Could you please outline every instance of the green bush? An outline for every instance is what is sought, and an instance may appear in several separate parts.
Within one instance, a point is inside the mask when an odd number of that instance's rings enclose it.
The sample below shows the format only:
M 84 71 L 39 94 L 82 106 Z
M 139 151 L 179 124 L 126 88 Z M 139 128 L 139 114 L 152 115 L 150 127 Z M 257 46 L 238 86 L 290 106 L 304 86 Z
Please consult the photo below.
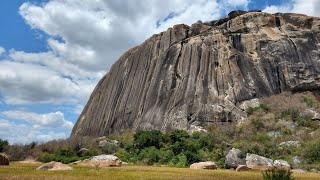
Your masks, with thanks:
M 263 178 L 265 180 L 294 180 L 293 176 L 292 178 L 292 172 L 290 170 L 278 169 L 280 170 L 273 169 L 271 170 L 269 170 L 262 172 Z
M 157 148 L 159 148 L 161 147 L 161 143 L 163 140 L 163 135 L 160 131 L 154 130 L 150 130 L 152 131 L 138 131 L 134 136 L 134 138 L 133 143 L 135 148 L 142 149 L 147 147 L 151 147 L 153 146 Z
M 188 165 L 188 161 L 186 155 L 185 156 L 182 152 L 181 154 L 179 154 L 173 158 L 170 162 L 170 164 L 178 167 L 184 167 Z
M 159 162 L 159 155 L 158 151 L 159 151 L 156 147 L 152 146 L 153 147 L 149 147 L 142 149 L 138 156 L 138 160 L 139 160 L 145 164 L 152 165 L 158 162 Z
M 65 163 L 63 164 L 68 164 L 76 161 L 79 160 L 87 159 L 89 157 L 87 156 L 80 157 L 76 155 L 73 151 L 67 149 L 63 149 L 53 154 L 51 154 L 45 153 L 38 157 L 38 161 L 46 163 L 49 162 L 53 161 L 60 162 Z
M 316 140 L 316 141 L 306 144 L 305 150 L 303 151 L 304 153 L 304 158 L 307 163 L 319 163 L 320 161 L 320 140 Z

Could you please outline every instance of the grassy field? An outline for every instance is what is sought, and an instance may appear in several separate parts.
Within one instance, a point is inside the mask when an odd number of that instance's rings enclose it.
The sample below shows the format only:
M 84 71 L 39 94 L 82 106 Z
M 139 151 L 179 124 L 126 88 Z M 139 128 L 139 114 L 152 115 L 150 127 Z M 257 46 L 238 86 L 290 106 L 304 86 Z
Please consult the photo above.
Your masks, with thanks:
M 224 180 L 261 180 L 262 178 L 261 173 L 257 172 L 238 172 L 227 170 L 193 170 L 186 168 L 161 167 L 147 166 L 128 166 L 104 168 L 95 169 L 95 167 L 89 167 L 71 166 L 75 169 L 72 171 L 61 171 L 57 172 L 41 171 L 34 170 L 40 165 L 34 164 L 27 164 L 13 163 L 8 166 L 0 166 L 0 179 L 3 180 L 59 180 L 65 179 L 78 180 L 93 180 L 108 179 L 108 180 L 119 179 L 172 179 L 176 180 L 181 179 L 201 179 Z M 313 180 L 320 179 L 320 174 L 308 173 L 306 174 L 296 174 L 294 175 L 297 180 Z

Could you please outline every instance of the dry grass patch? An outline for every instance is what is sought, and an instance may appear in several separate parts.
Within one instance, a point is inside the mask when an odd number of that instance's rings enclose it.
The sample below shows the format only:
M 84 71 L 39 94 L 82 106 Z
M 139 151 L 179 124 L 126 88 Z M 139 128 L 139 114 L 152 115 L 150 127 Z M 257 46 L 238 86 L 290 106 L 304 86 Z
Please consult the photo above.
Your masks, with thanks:
M 65 179 L 76 180 L 98 180 L 107 179 L 111 180 L 126 179 L 172 179 L 176 180 L 195 179 L 228 180 L 261 180 L 262 176 L 260 172 L 238 172 L 227 170 L 193 170 L 186 168 L 163 167 L 147 166 L 127 166 L 107 168 L 100 168 L 97 170 L 93 167 L 84 167 L 73 165 L 74 171 L 61 171 L 57 172 L 41 171 L 35 170 L 38 165 L 30 164 L 12 163 L 9 167 L 1 166 L 0 169 L 0 180 L 40 180 L 44 179 L 49 180 L 61 180 Z M 308 173 L 306 174 L 294 174 L 296 179 L 311 180 L 320 179 L 320 174 Z

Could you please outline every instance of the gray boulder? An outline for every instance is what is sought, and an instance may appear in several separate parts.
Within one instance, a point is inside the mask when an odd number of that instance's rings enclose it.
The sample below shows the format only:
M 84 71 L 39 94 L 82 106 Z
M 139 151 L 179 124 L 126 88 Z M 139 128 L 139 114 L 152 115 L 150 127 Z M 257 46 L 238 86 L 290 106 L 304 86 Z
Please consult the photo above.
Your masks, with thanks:
M 258 98 L 254 98 L 254 99 L 244 101 L 240 104 L 240 108 L 243 110 L 246 110 L 251 107 L 252 108 L 259 107 L 260 103 Z
M 98 147 L 111 146 L 109 145 L 114 146 L 118 146 L 119 144 L 120 143 L 116 140 L 105 139 L 105 140 L 100 141 L 98 145 L 100 146 Z
M 300 157 L 296 156 L 295 156 L 293 157 L 292 158 L 292 163 L 294 167 L 297 167 L 301 164 L 302 160 Z
M 89 160 L 102 161 L 100 160 L 104 160 L 115 161 L 120 159 L 116 156 L 112 155 L 107 155 L 103 154 L 103 155 L 94 156 Z
M 245 165 L 246 163 L 244 158 L 240 158 L 241 152 L 242 154 L 241 150 L 234 148 L 232 148 L 228 153 L 226 156 L 225 164 L 227 168 L 236 168 L 240 165 Z
M 246 165 L 250 168 L 256 170 L 263 170 L 272 169 L 273 167 L 273 160 L 265 157 L 254 154 L 247 153 L 246 158 Z
M 284 147 L 285 146 L 290 147 L 288 146 L 293 146 L 297 147 L 301 145 L 299 141 L 286 141 L 282 142 L 278 145 Z
M 281 137 L 282 136 L 280 132 L 278 131 L 271 131 L 267 133 L 267 135 L 274 138 Z
M 290 170 L 291 169 L 290 165 L 287 161 L 281 160 L 275 160 L 273 164 L 277 169 L 285 169 Z

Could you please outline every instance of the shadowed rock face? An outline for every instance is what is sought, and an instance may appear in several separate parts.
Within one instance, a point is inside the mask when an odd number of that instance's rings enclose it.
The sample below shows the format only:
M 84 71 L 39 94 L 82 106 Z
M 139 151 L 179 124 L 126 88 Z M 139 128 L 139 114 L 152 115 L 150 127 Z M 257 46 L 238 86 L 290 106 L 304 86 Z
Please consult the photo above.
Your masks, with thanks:
M 175 128 L 182 129 L 188 129 L 191 125 L 204 126 L 214 123 L 236 122 L 247 116 L 239 105 L 243 101 L 275 94 L 285 91 L 319 90 L 320 84 L 320 18 L 296 14 L 271 14 L 260 12 L 249 12 L 237 11 L 229 13 L 229 17 L 207 23 L 197 22 L 190 27 L 186 25 L 176 25 L 164 32 L 153 36 L 140 45 L 129 50 L 114 64 L 110 70 L 100 81 L 96 87 L 73 129 L 71 136 L 100 136 L 112 133 L 119 133 L 127 129 L 157 129 L 165 131 Z

